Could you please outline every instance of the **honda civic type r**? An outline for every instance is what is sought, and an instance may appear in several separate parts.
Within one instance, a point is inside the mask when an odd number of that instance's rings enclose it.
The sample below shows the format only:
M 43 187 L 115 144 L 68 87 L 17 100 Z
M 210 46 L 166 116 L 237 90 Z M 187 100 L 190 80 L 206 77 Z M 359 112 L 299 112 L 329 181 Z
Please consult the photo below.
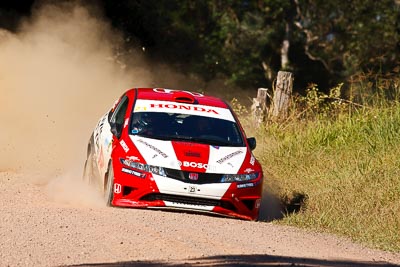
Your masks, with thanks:
M 89 141 L 84 173 L 84 179 L 98 186 L 104 193 L 106 204 L 110 206 L 141 208 L 174 209 L 211 213 L 248 220 L 257 220 L 261 201 L 263 178 L 262 167 L 252 153 L 256 146 L 256 138 L 247 138 L 234 112 L 226 102 L 218 98 L 198 93 L 159 88 L 135 88 L 125 92 L 114 105 L 115 106 L 100 119 Z

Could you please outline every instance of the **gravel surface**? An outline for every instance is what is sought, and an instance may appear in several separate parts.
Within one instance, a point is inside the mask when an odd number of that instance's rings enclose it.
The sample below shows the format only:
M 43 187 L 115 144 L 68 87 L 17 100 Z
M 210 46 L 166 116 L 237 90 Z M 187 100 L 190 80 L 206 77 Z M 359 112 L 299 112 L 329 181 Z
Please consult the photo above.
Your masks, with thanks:
M 0 266 L 156 266 L 160 265 L 177 266 L 184 265 L 213 266 L 252 266 L 256 265 L 279 266 L 400 266 L 400 255 L 366 248 L 347 240 L 330 235 L 310 232 L 291 227 L 280 226 L 265 222 L 251 222 L 205 215 L 153 210 L 110 208 L 103 207 L 100 196 L 78 180 L 63 176 L 52 179 L 40 179 L 40 175 L 5 171 L 0 173 L 1 206 L 0 243 Z

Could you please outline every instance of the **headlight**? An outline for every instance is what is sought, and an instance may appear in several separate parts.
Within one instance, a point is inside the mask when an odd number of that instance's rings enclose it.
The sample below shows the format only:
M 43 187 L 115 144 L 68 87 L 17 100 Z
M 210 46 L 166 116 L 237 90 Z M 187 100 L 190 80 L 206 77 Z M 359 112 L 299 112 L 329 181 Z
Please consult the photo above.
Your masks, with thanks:
M 258 178 L 259 174 L 259 172 L 254 172 L 256 173 L 242 174 L 226 174 L 221 178 L 221 182 L 224 183 L 238 182 L 249 181 L 253 180 Z
M 166 175 L 165 171 L 163 167 L 147 165 L 145 165 L 148 169 L 147 171 L 152 173 L 155 174 L 166 177 Z
M 148 165 L 149 164 L 144 164 L 130 160 L 126 159 L 120 159 L 121 163 L 126 166 L 139 170 L 147 172 L 150 172 L 157 175 L 164 176 L 165 178 L 166 174 L 165 171 L 163 167 Z

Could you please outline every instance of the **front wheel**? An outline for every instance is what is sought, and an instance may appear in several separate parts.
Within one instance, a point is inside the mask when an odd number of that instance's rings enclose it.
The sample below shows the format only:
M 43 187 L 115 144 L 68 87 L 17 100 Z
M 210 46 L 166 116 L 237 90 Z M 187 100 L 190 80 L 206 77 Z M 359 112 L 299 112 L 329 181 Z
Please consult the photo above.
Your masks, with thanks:
M 87 157 L 84 165 L 83 178 L 84 182 L 91 186 L 97 185 L 98 180 L 99 176 L 97 171 L 95 171 L 96 167 L 94 151 L 94 146 L 93 133 L 91 137 L 90 137 L 87 149 Z
M 107 206 L 112 206 L 113 194 L 114 174 L 112 165 L 110 162 L 109 167 L 106 176 L 107 179 L 105 188 L 104 192 L 104 196 L 105 202 Z
M 93 161 L 93 155 L 90 153 L 87 158 L 84 165 L 83 177 L 83 181 L 90 185 L 93 183 Z

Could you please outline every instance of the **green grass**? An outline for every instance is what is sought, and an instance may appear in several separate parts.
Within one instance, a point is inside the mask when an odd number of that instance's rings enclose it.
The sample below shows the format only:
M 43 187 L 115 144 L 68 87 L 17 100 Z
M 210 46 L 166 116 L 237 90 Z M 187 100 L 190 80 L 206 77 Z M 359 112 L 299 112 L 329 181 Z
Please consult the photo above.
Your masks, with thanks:
M 310 109 L 303 118 L 292 119 L 283 123 L 270 122 L 256 132 L 259 147 L 254 151 L 264 167 L 267 188 L 273 190 L 283 202 L 300 193 L 308 197 L 299 212 L 286 214 L 283 219 L 275 222 L 342 235 L 368 246 L 390 251 L 400 252 L 400 106 L 395 101 L 381 106 L 355 109 L 347 107 L 346 109 L 331 106 L 315 109 Z

